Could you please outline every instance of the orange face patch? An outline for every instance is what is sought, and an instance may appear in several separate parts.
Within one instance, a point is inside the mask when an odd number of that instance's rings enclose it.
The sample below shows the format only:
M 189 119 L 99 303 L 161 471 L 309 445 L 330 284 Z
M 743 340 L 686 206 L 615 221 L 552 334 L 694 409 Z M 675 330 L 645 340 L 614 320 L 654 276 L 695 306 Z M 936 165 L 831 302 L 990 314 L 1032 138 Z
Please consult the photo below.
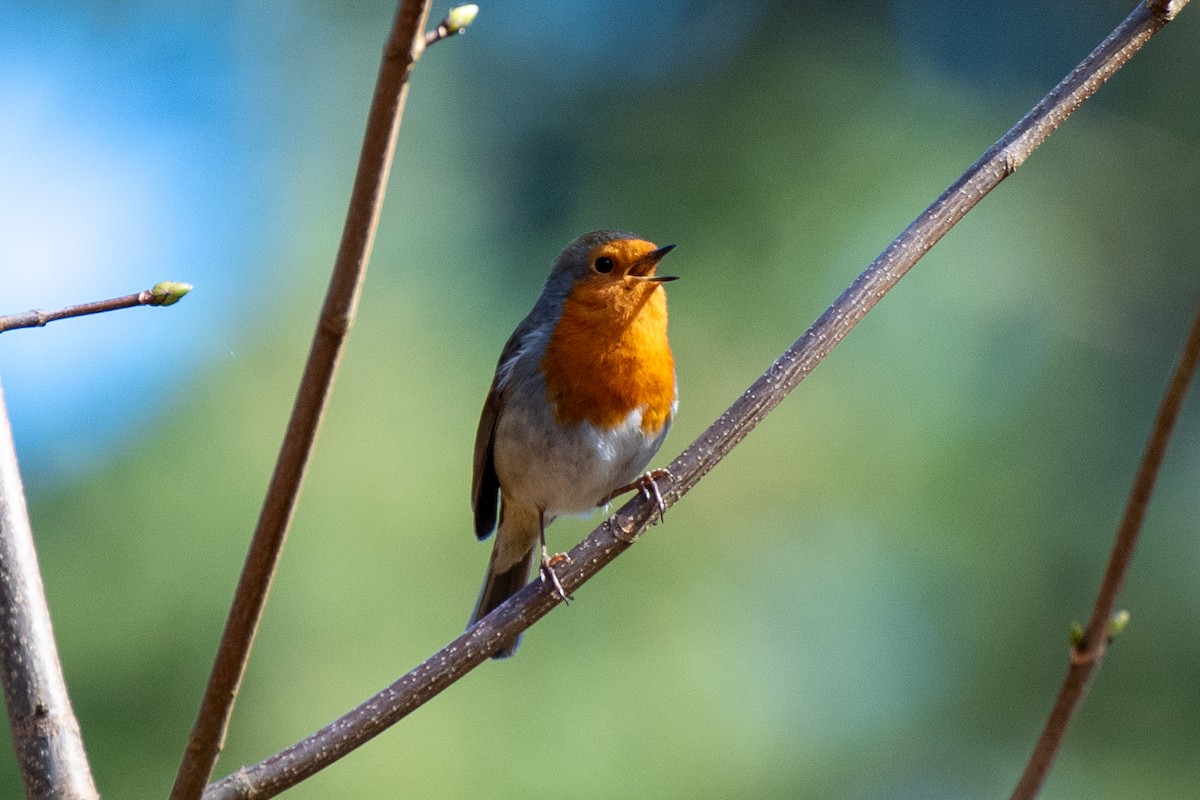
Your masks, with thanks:
M 643 240 L 631 239 L 619 239 L 599 245 L 591 250 L 587 258 L 595 273 L 608 274 L 617 277 L 629 274 L 645 275 L 653 273 L 653 264 L 649 263 L 639 266 L 642 259 L 657 248 L 654 244 Z M 611 271 L 604 273 L 601 266 L 596 266 L 604 259 L 608 259 L 612 264 Z
M 654 273 L 655 263 L 643 260 L 656 246 L 643 240 L 624 239 L 599 245 L 589 253 L 589 273 L 577 280 L 565 300 L 561 318 L 548 344 L 542 363 L 547 385 L 547 397 L 560 424 L 570 425 L 585 421 L 605 429 L 621 424 L 634 409 L 643 408 L 642 431 L 654 436 L 670 418 L 675 392 L 674 364 L 667 337 L 667 310 L 665 292 L 659 283 L 637 279 Z

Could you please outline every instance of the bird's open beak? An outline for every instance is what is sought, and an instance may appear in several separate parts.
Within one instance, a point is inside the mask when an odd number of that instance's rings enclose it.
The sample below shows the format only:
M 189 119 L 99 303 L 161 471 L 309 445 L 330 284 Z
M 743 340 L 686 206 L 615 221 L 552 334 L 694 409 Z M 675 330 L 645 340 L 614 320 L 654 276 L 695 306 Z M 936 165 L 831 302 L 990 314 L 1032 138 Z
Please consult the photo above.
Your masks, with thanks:
M 666 254 L 675 248 L 675 244 L 669 244 L 649 252 L 635 263 L 628 272 L 627 277 L 637 280 L 661 283 L 677 280 L 678 276 L 648 275 Z

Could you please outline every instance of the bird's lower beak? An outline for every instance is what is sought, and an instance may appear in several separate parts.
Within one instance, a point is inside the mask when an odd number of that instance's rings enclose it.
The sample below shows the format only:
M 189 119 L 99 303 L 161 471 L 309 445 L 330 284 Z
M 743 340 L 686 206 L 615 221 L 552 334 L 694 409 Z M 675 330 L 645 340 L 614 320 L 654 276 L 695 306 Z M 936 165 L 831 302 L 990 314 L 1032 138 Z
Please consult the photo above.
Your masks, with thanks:
M 661 259 L 668 253 L 676 247 L 673 243 L 656 249 L 648 253 L 636 262 L 629 271 L 628 276 L 635 279 L 660 283 L 676 280 L 679 276 L 663 276 L 651 274 Z

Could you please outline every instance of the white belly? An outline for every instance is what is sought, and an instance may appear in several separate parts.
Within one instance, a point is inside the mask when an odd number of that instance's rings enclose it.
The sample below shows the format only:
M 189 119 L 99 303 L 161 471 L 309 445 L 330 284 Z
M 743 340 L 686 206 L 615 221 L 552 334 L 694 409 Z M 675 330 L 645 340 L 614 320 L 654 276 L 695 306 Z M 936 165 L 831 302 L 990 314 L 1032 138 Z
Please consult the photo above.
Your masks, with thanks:
M 509 406 L 498 421 L 495 444 L 495 466 L 506 502 L 545 511 L 547 523 L 554 516 L 592 512 L 615 489 L 630 483 L 643 472 L 664 438 L 669 424 L 656 438 L 648 439 L 641 429 L 642 409 L 634 409 L 617 428 L 603 432 L 586 422 L 570 428 L 561 428 L 548 410 L 532 414 L 517 411 Z

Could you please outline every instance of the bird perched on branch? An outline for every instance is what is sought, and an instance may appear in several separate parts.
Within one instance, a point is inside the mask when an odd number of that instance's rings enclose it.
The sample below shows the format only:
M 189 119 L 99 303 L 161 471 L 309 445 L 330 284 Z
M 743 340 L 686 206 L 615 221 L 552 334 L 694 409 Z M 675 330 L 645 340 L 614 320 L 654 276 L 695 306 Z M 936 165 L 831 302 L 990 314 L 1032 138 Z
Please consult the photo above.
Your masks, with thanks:
M 482 412 L 475 443 L 471 500 L 477 538 L 484 539 L 497 530 L 485 580 L 469 624 L 473 624 L 527 584 L 539 551 L 541 576 L 566 600 L 545 544 L 545 528 L 558 516 L 590 512 L 622 492 L 641 487 L 661 500 L 653 474 L 643 472 L 665 437 L 676 413 L 677 393 L 674 363 L 667 336 L 667 307 L 664 284 L 676 277 L 658 275 L 655 268 L 674 245 L 659 247 L 629 232 L 603 230 L 585 234 L 567 246 L 558 258 L 532 311 L 517 327 L 503 349 Z M 519 636 L 495 654 L 498 659 L 515 653 Z

